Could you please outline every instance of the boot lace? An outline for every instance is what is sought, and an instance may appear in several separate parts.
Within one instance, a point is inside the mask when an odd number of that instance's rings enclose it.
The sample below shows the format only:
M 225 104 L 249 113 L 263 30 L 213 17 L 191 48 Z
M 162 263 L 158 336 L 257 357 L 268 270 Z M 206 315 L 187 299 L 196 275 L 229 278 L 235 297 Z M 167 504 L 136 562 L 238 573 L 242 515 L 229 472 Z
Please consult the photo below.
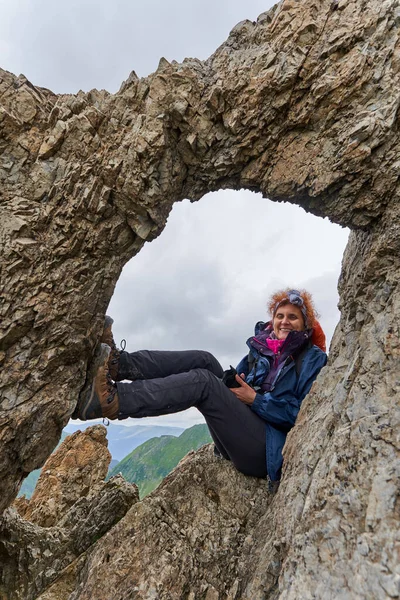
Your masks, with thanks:
M 115 386 L 109 372 L 106 373 L 107 385 L 107 389 L 109 393 L 109 395 L 106 400 L 108 404 L 110 404 L 114 398 L 116 391 Z
M 111 364 L 115 364 L 119 363 L 119 359 L 120 351 L 115 348 L 115 350 L 112 355 L 113 357 L 112 361 L 111 359 Z M 126 345 L 126 341 L 124 338 L 120 343 L 121 351 L 125 351 Z

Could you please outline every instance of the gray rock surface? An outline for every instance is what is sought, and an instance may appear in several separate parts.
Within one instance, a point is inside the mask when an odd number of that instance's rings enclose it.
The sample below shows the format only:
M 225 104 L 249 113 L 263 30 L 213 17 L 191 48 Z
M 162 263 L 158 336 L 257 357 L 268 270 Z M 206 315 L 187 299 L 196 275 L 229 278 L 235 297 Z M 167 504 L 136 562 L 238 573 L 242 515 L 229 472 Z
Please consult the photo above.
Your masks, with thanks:
M 152 494 L 134 505 L 121 521 L 75 562 L 73 576 L 70 568 L 61 574 L 55 583 L 40 596 L 40 600 L 112 598 L 157 598 L 161 599 L 180 598 L 235 598 L 239 588 L 239 576 L 247 562 L 247 555 L 253 541 L 254 529 L 272 498 L 268 491 L 267 482 L 247 477 L 237 472 L 230 462 L 214 457 L 211 445 L 189 454 Z M 70 587 L 68 593 L 63 593 L 68 583 Z
M 66 438 L 58 450 L 47 460 L 39 478 L 32 496 L 23 512 L 24 518 L 43 527 L 50 527 L 56 524 L 60 519 L 76 502 L 78 498 L 92 493 L 98 487 L 103 485 L 111 459 L 111 455 L 107 447 L 106 431 L 104 426 L 97 425 L 88 428 L 83 433 L 79 431 Z
M 67 437 L 57 450 L 46 462 L 33 495 L 29 501 L 16 500 L 13 506 L 5 511 L 0 521 L 0 553 L 1 559 L 0 582 L 0 599 L 33 600 L 56 579 L 61 572 L 72 568 L 76 560 L 80 556 L 115 525 L 140 498 L 136 485 L 127 482 L 120 476 L 115 476 L 105 483 L 104 479 L 111 456 L 108 452 L 105 427 L 97 425 Z
M 83 385 L 91 357 L 102 328 L 104 313 L 124 263 L 162 230 L 173 203 L 183 198 L 198 200 L 210 190 L 249 188 L 275 200 L 287 200 L 352 229 L 339 285 L 341 316 L 331 347 L 330 360 L 303 405 L 299 419 L 286 444 L 284 476 L 279 491 L 254 526 L 251 545 L 229 573 L 228 566 L 210 575 L 210 590 L 198 592 L 194 582 L 197 566 L 188 559 L 184 572 L 188 582 L 182 597 L 232 598 L 329 599 L 395 598 L 400 596 L 399 546 L 399 423 L 400 289 L 399 126 L 398 122 L 400 62 L 399 45 L 400 7 L 399 0 L 285 0 L 255 22 L 245 21 L 236 26 L 225 43 L 205 62 L 189 59 L 180 64 L 162 60 L 156 73 L 139 80 L 133 72 L 115 96 L 102 91 L 57 96 L 5 71 L 0 71 L 0 236 L 2 247 L 0 262 L 0 400 L 0 502 L 3 510 L 11 503 L 25 474 L 42 465 L 56 444 Z M 90 557 L 91 573 L 79 574 L 79 589 L 70 597 L 89 598 L 89 590 L 101 589 L 102 570 L 98 567 L 103 545 L 111 544 L 111 531 Z M 160 548 L 159 535 L 142 533 L 155 564 L 162 552 L 165 591 L 176 558 L 173 549 Z M 112 598 L 156 598 L 145 566 L 133 596 L 115 593 Z M 187 514 L 176 517 L 177 530 L 190 531 Z M 123 589 L 123 577 L 115 564 L 113 590 Z M 139 555 L 121 557 L 134 573 Z M 161 490 L 169 503 L 167 484 Z M 146 504 L 132 509 L 146 513 Z M 229 590 L 222 585 L 225 580 L 233 583 Z M 116 528 L 122 537 L 122 522 Z

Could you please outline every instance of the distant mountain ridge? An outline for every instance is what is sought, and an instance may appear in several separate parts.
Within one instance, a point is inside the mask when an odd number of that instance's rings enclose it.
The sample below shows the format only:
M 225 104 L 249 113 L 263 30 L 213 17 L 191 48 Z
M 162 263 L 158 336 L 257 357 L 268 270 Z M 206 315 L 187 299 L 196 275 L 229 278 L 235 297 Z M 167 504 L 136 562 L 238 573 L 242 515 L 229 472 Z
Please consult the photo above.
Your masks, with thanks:
M 115 468 L 119 461 L 128 455 L 131 451 L 150 439 L 165 436 L 171 437 L 181 435 L 185 430 L 184 428 L 163 426 L 145 426 L 141 425 L 127 426 L 118 425 L 111 422 L 107 428 L 107 432 L 108 448 L 112 456 L 112 460 L 110 465 L 110 469 Z M 29 474 L 22 483 L 18 496 L 24 495 L 29 499 L 32 495 L 38 479 L 40 475 L 41 469 L 36 469 Z M 69 435 L 79 430 L 84 430 L 97 422 L 95 421 L 88 421 L 80 424 L 70 423 L 63 430 L 59 444 Z M 103 423 L 100 419 L 99 423 Z
M 185 428 L 154 425 L 155 426 L 146 426 L 142 425 L 124 426 L 111 421 L 107 427 L 107 433 L 108 447 L 113 459 L 119 461 L 126 457 L 130 452 L 151 438 L 159 437 L 164 435 L 175 436 L 181 435 L 185 430 Z M 73 433 L 79 430 L 83 430 L 97 422 L 95 421 L 90 421 L 79 424 L 70 423 L 64 428 L 64 432 Z M 99 423 L 103 423 L 100 419 Z
M 207 425 L 199 424 L 185 430 L 179 437 L 166 435 L 156 438 L 150 439 L 135 449 L 110 471 L 108 477 L 121 473 L 126 480 L 137 485 L 139 489 L 141 499 L 156 488 L 159 484 L 174 468 L 185 455 L 191 450 L 195 450 L 212 441 Z

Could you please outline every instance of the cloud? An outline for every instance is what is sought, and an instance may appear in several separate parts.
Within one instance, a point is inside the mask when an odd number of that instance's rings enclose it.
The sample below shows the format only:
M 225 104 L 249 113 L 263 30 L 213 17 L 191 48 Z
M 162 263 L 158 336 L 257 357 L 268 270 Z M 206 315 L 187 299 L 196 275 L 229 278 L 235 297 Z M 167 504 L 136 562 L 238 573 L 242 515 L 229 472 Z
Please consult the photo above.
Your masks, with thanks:
M 171 214 L 165 231 L 125 267 L 108 310 L 116 315 L 115 332 L 128 340 L 128 349 L 206 349 L 215 354 L 225 368 L 230 364 L 236 364 L 246 352 L 245 340 L 252 335 L 254 323 L 259 320 L 269 320 L 265 308 L 268 296 L 276 289 L 287 286 L 304 287 L 314 293 L 316 304 L 322 316 L 321 321 L 329 339 L 338 318 L 336 286 L 343 249 L 347 238 L 347 232 L 327 222 L 308 215 L 297 207 L 275 204 L 249 192 L 225 192 L 221 194 L 211 194 L 195 205 L 186 202 L 176 205 Z
M 57 93 L 74 93 L 81 89 L 87 91 L 94 87 L 115 92 L 133 69 L 140 76 L 145 76 L 156 70 L 159 60 L 163 56 L 170 60 L 176 59 L 180 62 L 187 56 L 205 59 L 225 40 L 230 30 L 240 21 L 247 18 L 254 19 L 275 3 L 271 1 L 250 0 L 244 4 L 238 0 L 192 0 L 188 3 L 181 0 L 148 0 L 144 2 L 133 2 L 129 0 L 71 0 L 67 2 L 50 0 L 15 0 L 11 3 L 7 0 L 1 0 L 0 38 L 10 45 L 10 50 L 4 57 L 2 67 L 18 74 L 23 72 L 34 84 L 50 88 Z

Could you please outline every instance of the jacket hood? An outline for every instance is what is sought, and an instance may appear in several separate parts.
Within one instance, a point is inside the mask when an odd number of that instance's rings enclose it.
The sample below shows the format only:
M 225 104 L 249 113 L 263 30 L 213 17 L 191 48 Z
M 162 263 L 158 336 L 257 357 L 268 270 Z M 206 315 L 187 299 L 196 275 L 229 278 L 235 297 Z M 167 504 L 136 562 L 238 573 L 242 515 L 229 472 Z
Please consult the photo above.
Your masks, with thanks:
M 302 346 L 306 341 L 308 342 L 312 337 L 313 333 L 313 329 L 308 329 L 301 331 L 296 331 L 294 330 L 289 333 L 281 350 L 291 348 L 292 350 L 300 345 Z M 265 322 L 260 321 L 255 324 L 255 334 L 254 338 L 249 339 L 254 339 L 263 345 L 266 344 L 266 340 L 271 334 L 273 330 L 272 321 Z

